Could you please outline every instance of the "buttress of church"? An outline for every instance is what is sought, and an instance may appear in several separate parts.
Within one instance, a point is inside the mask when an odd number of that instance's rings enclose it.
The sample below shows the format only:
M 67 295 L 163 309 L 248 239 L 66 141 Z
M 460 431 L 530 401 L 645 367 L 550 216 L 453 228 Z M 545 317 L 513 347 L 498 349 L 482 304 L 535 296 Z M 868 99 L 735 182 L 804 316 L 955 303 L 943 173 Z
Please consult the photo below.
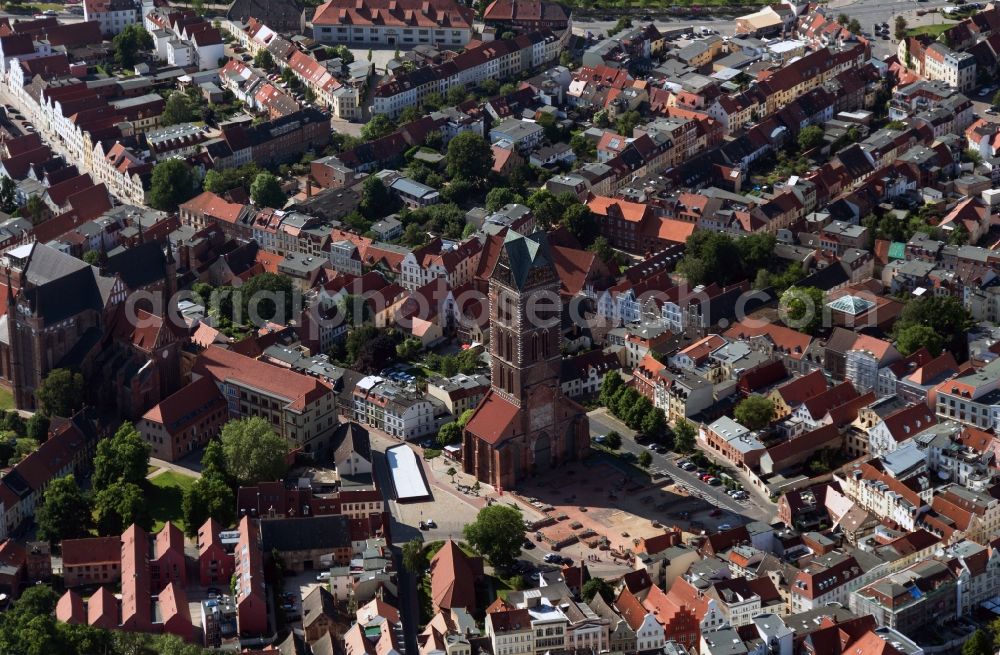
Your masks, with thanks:
M 174 298 L 176 283 L 175 263 L 169 246 L 150 240 L 110 255 L 103 252 L 96 267 L 50 246 L 37 243 L 17 247 L 5 253 L 0 281 L 6 288 L 2 296 L 6 301 L 0 321 L 0 376 L 12 389 L 17 408 L 36 410 L 36 390 L 51 370 L 62 367 L 84 374 L 88 404 L 117 413 L 125 419 L 134 419 L 181 386 L 181 329 L 162 317 Z
M 511 489 L 524 479 L 581 459 L 589 453 L 589 424 L 584 408 L 562 393 L 560 386 L 561 305 L 559 299 L 560 282 L 553 261 L 546 234 L 542 231 L 527 237 L 511 230 L 507 234 L 489 281 L 491 386 L 463 432 L 463 470 L 500 489 Z

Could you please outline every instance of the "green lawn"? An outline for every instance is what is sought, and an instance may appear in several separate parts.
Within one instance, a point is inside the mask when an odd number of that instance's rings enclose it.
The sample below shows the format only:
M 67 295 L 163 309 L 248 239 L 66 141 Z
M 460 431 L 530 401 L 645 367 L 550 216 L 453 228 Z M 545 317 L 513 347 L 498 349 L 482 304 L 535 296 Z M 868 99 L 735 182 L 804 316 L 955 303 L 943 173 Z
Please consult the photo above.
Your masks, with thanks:
M 171 521 L 184 532 L 186 526 L 182 518 L 181 504 L 184 490 L 194 484 L 195 478 L 171 471 L 167 471 L 149 480 L 149 490 L 147 494 L 147 502 L 154 522 L 153 531 L 159 531 L 167 520 Z
M 907 34 L 910 36 L 928 35 L 936 38 L 949 29 L 954 26 L 954 23 L 942 23 L 940 24 L 935 24 L 918 27 L 907 30 Z
M 12 392 L 4 388 L 0 387 L 0 410 L 7 410 L 14 409 L 14 401 Z

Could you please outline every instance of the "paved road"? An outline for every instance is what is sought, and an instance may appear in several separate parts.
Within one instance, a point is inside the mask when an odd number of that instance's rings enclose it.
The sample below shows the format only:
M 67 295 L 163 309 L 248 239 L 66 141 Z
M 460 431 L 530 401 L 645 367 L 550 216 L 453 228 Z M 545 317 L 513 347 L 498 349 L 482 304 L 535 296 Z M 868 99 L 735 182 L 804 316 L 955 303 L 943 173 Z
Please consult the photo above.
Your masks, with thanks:
M 720 507 L 737 516 L 744 517 L 748 522 L 756 520 L 770 522 L 775 512 L 766 502 L 751 495 L 751 499 L 746 501 L 737 501 L 725 493 L 723 487 L 713 487 L 702 482 L 693 475 L 678 467 L 676 463 L 681 457 L 673 453 L 661 454 L 649 450 L 653 459 L 650 469 L 658 469 L 665 472 L 679 485 L 685 488 L 694 495 L 699 496 L 714 506 Z M 647 448 L 634 440 L 636 433 L 602 409 L 589 412 L 591 436 L 606 434 L 613 430 L 618 432 L 623 438 L 621 451 L 632 453 L 637 456 Z
M 902 14 L 911 26 L 943 22 L 941 16 L 936 13 L 921 17 L 916 16 L 916 10 L 936 8 L 955 4 L 946 0 L 931 0 L 919 3 L 915 0 L 836 0 L 828 4 L 829 12 L 835 15 L 843 13 L 859 21 L 864 31 L 869 32 L 875 23 L 887 22 L 892 30 L 896 16 Z M 674 19 L 667 17 L 655 17 L 653 21 L 661 29 L 673 29 L 685 27 L 707 27 L 716 31 L 723 36 L 732 36 L 735 29 L 735 17 L 717 17 L 706 16 L 695 19 L 685 17 Z M 574 18 L 573 32 L 578 35 L 585 37 L 589 31 L 593 36 L 604 35 L 615 25 L 617 20 L 606 20 Z M 896 46 L 895 40 L 874 39 L 873 54 L 880 55 L 895 52 Z

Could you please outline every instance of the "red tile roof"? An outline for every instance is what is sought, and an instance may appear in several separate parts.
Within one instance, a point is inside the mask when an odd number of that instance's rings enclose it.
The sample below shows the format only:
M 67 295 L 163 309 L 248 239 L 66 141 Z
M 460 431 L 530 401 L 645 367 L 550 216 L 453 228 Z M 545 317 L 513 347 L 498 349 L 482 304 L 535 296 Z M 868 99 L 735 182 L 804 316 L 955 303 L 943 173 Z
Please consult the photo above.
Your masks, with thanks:
M 106 629 L 113 629 L 119 627 L 119 602 L 108 587 L 102 586 L 87 600 L 87 621 L 90 626 Z
M 652 216 L 652 211 L 648 205 L 626 201 L 621 199 L 602 196 L 595 196 L 586 203 L 592 212 L 600 216 L 612 216 L 624 219 L 629 222 L 638 223 L 642 221 L 648 216 Z
M 291 409 L 301 411 L 327 394 L 331 393 L 330 389 L 314 378 L 268 364 L 217 346 L 211 346 L 201 353 L 192 370 L 201 375 L 206 375 L 220 382 L 232 381 L 240 385 L 252 386 L 286 401 Z
M 819 394 L 806 399 L 803 404 L 811 417 L 815 420 L 821 419 L 828 412 L 836 407 L 842 405 L 855 398 L 859 395 L 857 391 L 849 381 L 845 381 Z
M 571 297 L 576 295 L 583 291 L 587 280 L 593 269 L 597 258 L 593 252 L 557 246 L 552 246 L 551 251 L 555 268 L 561 283 L 561 293 L 566 296 Z
M 736 324 L 723 334 L 729 340 L 741 339 L 746 340 L 756 337 L 766 337 L 781 352 L 796 360 L 801 360 L 813 339 L 808 335 L 789 328 L 771 323 L 761 325 L 756 322 L 742 322 Z
M 337 25 L 407 27 L 462 29 L 471 29 L 474 13 L 469 9 L 452 0 L 367 0 L 363 3 L 352 0 L 329 0 L 326 3 L 316 8 L 312 21 L 314 25 Z
M 64 566 L 73 566 L 85 564 L 112 562 L 120 562 L 121 556 L 121 543 L 119 537 L 94 537 L 96 538 L 69 539 L 62 541 L 62 556 Z
M 883 418 L 883 423 L 890 434 L 897 443 L 904 441 L 936 423 L 933 413 L 925 404 L 919 403 L 898 410 Z
M 777 387 L 774 391 L 793 409 L 809 399 L 819 395 L 827 389 L 827 381 L 821 370 L 816 369 L 805 375 L 793 379 Z
M 59 622 L 73 624 L 87 624 L 87 618 L 82 597 L 75 590 L 67 590 L 59 600 L 56 607 L 56 618 Z
M 483 20 L 491 21 L 566 21 L 568 17 L 565 9 L 560 5 L 554 2 L 545 2 L 541 0 L 494 0 L 486 9 L 483 14 Z
M 871 353 L 874 358 L 879 361 L 883 360 L 892 348 L 892 344 L 890 342 L 863 334 L 859 334 L 853 345 L 848 351 L 865 351 Z
M 893 646 L 891 643 L 870 629 L 864 636 L 855 641 L 842 651 L 842 655 L 904 655 L 901 651 Z
M 235 223 L 244 209 L 244 205 L 229 202 L 220 196 L 209 191 L 206 191 L 179 206 L 181 210 L 216 218 L 229 223 Z
M 520 409 L 491 390 L 486 394 L 468 423 L 465 429 L 491 444 L 496 444 L 508 435 L 509 429 Z
M 667 593 L 666 598 L 671 601 L 674 605 L 690 609 L 694 614 L 698 621 L 702 621 L 708 612 L 709 606 L 709 600 L 703 593 L 682 577 L 678 577 L 674 581 Z
M 216 545 L 221 545 L 219 538 L 219 534 L 222 529 L 221 525 L 215 518 L 209 518 L 201 527 L 197 534 L 197 543 L 199 552 L 199 556 L 203 556 L 209 549 Z
M 213 379 L 209 377 L 203 377 L 181 388 L 150 409 L 143 415 L 143 419 L 163 425 L 168 433 L 175 434 L 196 423 L 212 412 L 226 409 L 226 403 Z
M 436 608 L 465 608 L 473 611 L 476 605 L 475 581 L 483 575 L 483 563 L 481 558 L 468 557 L 455 542 L 449 538 L 430 561 L 431 591 L 432 600 Z

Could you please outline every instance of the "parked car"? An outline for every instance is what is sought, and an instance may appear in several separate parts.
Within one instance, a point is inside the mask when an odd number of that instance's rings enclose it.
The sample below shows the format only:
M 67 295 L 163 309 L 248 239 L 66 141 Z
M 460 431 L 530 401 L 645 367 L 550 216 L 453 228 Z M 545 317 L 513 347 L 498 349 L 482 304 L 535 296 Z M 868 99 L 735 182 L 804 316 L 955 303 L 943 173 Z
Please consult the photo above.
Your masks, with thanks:
M 428 530 L 429 528 L 426 522 L 424 521 L 420 521 L 418 525 L 419 529 L 422 530 Z
M 710 477 L 706 482 L 711 486 L 718 486 L 722 484 L 720 480 L 718 478 L 714 477 Z
M 427 519 L 426 522 L 427 527 L 431 529 L 435 529 L 438 527 L 437 526 L 436 522 L 432 519 Z
M 327 581 L 330 579 L 331 575 L 329 571 L 323 571 L 316 576 L 316 580 L 319 582 Z
M 543 561 L 547 563 L 561 563 L 561 556 L 555 553 L 549 553 L 544 556 Z
M 722 523 L 724 524 L 719 525 L 717 529 L 720 531 L 724 531 L 732 529 L 731 525 L 727 523 Z
M 528 550 L 534 549 L 535 547 L 534 543 L 528 539 L 523 540 L 523 549 Z

